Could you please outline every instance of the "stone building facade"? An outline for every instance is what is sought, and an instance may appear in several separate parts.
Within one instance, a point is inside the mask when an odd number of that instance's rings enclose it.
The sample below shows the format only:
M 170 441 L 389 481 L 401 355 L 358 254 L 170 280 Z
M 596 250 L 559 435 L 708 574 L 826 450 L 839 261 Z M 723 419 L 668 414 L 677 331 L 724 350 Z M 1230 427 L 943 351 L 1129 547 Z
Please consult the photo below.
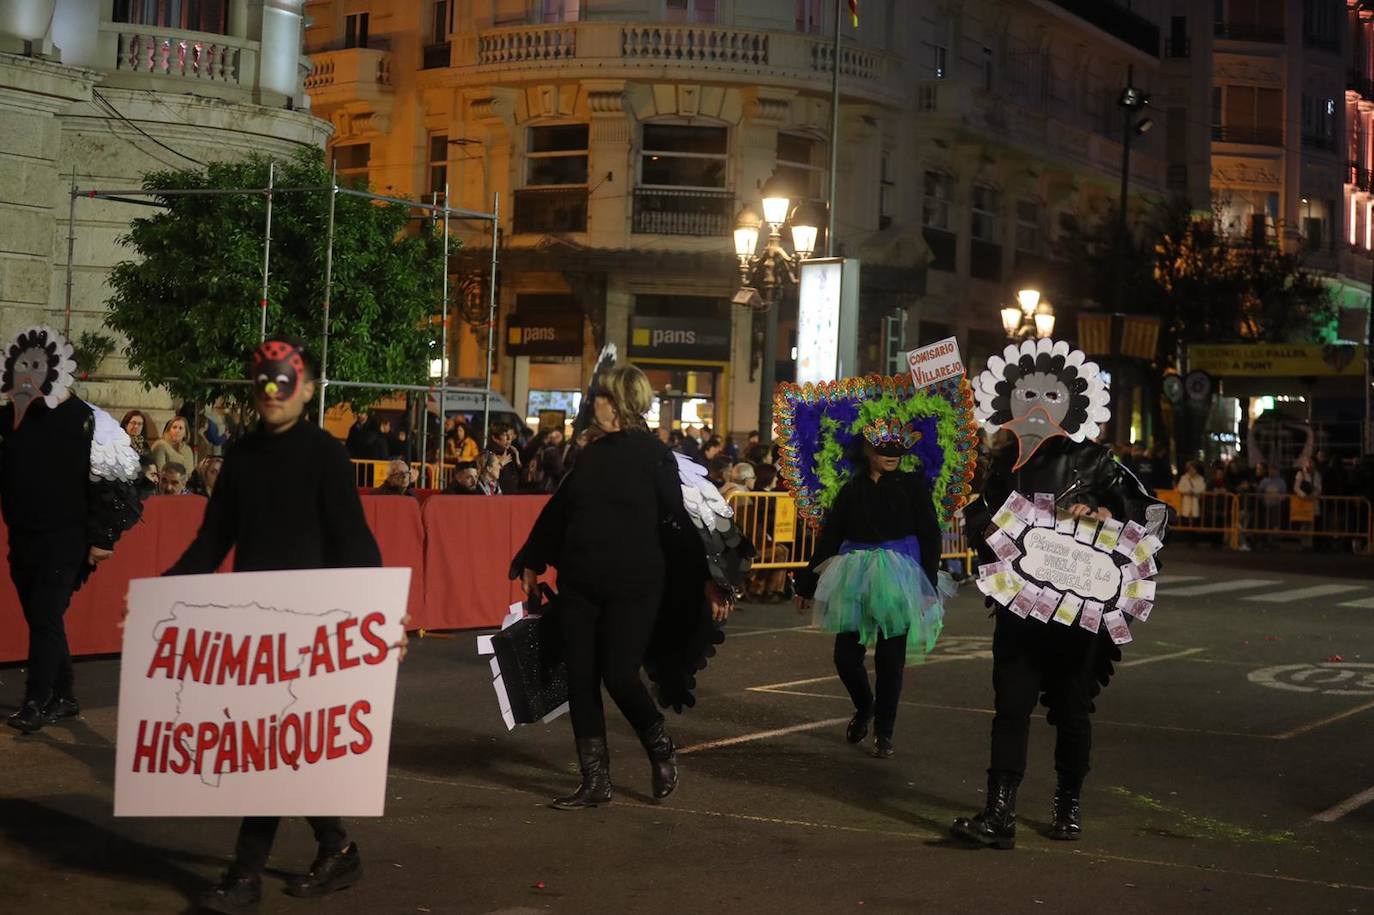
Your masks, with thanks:
M 286 157 L 302 147 L 324 145 L 330 126 L 301 109 L 309 103 L 300 86 L 306 69 L 301 57 L 302 0 L 199 0 L 174 4 L 129 0 L 9 0 L 0 6 L 0 202 L 0 314 L 0 335 L 8 336 L 33 323 L 70 324 L 71 336 L 102 328 L 109 269 L 128 254 L 117 240 L 143 209 L 127 203 L 78 199 L 74 224 L 69 223 L 70 188 L 137 188 L 146 172 L 234 158 L 255 151 Z M 129 381 L 87 383 L 82 395 L 114 412 L 140 407 L 162 420 L 173 407 L 165 395 Z M 128 366 L 118 351 L 95 369 L 100 375 L 127 376 Z M 256 302 L 224 303 L 245 310 L 245 320 L 258 320 Z M 67 289 L 69 237 L 73 253 L 70 296 Z

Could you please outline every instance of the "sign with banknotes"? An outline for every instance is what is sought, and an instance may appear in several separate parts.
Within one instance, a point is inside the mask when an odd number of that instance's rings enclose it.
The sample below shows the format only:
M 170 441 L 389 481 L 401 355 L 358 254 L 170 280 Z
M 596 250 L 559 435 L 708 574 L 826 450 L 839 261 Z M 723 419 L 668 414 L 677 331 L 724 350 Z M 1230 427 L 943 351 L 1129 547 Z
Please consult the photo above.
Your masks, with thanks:
M 1105 625 L 1112 640 L 1120 645 L 1132 640 L 1127 618 L 1145 621 L 1153 610 L 1155 595 L 1156 556 L 1163 543 L 1137 523 L 1088 516 L 1078 517 L 1056 507 L 1054 495 L 1039 493 L 1028 496 L 1014 491 L 993 516 L 993 528 L 985 539 L 997 560 L 980 566 L 978 587 L 985 595 L 1022 618 L 1081 627 L 1095 633 Z

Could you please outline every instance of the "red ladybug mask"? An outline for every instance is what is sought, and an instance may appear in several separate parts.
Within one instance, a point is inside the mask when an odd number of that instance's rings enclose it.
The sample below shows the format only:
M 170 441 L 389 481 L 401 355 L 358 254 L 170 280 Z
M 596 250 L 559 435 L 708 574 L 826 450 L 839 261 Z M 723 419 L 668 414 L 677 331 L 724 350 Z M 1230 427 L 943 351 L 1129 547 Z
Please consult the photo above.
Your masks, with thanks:
M 279 341 L 266 341 L 253 352 L 250 374 L 256 396 L 260 398 L 284 401 L 292 397 L 306 373 L 303 357 L 296 348 L 287 343 Z

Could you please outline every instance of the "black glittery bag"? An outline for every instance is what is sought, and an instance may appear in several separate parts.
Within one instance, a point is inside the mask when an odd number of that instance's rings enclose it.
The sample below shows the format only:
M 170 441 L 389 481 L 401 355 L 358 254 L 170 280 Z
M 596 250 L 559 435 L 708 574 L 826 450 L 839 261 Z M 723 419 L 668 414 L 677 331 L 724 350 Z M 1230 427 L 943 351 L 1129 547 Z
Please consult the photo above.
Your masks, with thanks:
M 568 700 L 568 681 L 563 639 L 555 593 L 546 585 L 542 585 L 541 601 L 528 608 L 529 615 L 493 635 L 491 639 L 509 700 L 511 711 L 516 723 L 529 724 L 540 721 Z

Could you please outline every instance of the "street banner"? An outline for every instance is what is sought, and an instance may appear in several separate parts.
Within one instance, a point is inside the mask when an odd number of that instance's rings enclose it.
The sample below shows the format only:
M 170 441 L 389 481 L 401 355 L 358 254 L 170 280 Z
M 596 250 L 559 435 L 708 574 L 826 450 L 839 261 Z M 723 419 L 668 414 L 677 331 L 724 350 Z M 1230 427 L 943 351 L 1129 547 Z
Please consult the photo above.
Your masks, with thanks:
M 400 567 L 176 576 L 132 581 L 121 663 L 115 778 L 115 816 L 230 816 L 307 815 L 378 816 L 383 814 L 396 676 L 411 571 Z
M 1215 376 L 1231 377 L 1244 376 L 1258 377 L 1361 376 L 1364 371 L 1364 346 L 1349 344 L 1250 344 L 1210 345 L 1191 345 L 1188 350 L 1189 365 L 1193 371 L 1203 371 Z
M 960 356 L 957 337 L 949 337 L 927 346 L 911 351 L 908 355 L 908 362 L 914 383 L 919 388 L 927 387 L 945 379 L 957 377 L 965 374 L 965 368 Z

